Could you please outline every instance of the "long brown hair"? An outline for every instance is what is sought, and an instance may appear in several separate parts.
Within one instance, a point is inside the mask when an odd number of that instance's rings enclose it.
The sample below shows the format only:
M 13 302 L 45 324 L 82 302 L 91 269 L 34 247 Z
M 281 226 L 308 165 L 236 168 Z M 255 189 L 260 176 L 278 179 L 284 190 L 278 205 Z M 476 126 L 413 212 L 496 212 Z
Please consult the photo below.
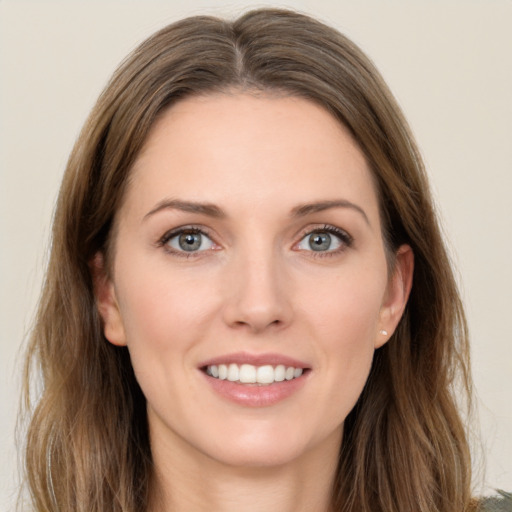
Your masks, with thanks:
M 414 283 L 407 308 L 393 339 L 376 352 L 370 376 L 358 403 L 346 420 L 333 498 L 333 510 L 347 512 L 460 512 L 470 509 L 470 459 L 464 426 L 454 399 L 454 391 L 470 396 L 470 385 L 466 320 L 437 222 L 422 161 L 403 115 L 372 62 L 348 39 L 333 29 L 304 15 L 284 10 L 263 9 L 250 12 L 232 22 L 210 17 L 191 17 L 164 28 L 140 45 L 118 69 L 97 102 L 71 154 L 61 188 L 54 220 L 51 255 L 42 296 L 28 351 L 25 398 L 30 410 L 30 375 L 39 368 L 42 378 L 42 390 L 33 408 L 26 446 L 26 475 L 36 511 L 139 512 L 146 510 L 152 470 L 144 396 L 137 385 L 126 348 L 115 347 L 105 340 L 95 304 L 90 264 L 95 254 L 103 251 L 108 261 L 113 234 L 113 224 L 134 161 L 157 117 L 168 107 L 186 96 L 222 91 L 240 90 L 276 92 L 303 97 L 324 107 L 350 131 L 368 160 L 378 186 L 385 241 L 391 251 L 406 242 L 415 252 Z

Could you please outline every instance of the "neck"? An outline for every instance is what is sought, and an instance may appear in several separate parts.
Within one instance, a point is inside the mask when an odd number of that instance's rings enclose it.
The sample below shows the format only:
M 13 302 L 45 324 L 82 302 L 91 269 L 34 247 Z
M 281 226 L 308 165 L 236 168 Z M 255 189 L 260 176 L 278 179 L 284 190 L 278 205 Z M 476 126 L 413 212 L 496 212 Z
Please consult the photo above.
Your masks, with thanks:
M 331 496 L 338 458 L 338 450 L 341 434 L 334 439 L 329 439 L 324 445 L 302 455 L 299 459 L 278 466 L 252 467 L 234 467 L 215 460 L 202 453 L 191 454 L 188 447 L 181 447 L 174 442 L 170 453 L 160 449 L 156 450 L 153 441 L 154 474 L 149 512 L 205 512 L 213 510 L 217 512 L 266 512 L 270 510 L 278 510 L 282 512 L 331 512 Z

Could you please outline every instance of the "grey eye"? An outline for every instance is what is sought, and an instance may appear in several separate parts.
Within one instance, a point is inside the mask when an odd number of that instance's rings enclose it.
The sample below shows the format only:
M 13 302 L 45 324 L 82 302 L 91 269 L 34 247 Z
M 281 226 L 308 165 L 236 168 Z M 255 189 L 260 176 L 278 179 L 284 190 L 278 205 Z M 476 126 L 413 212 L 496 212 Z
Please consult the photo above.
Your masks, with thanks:
M 202 235 L 199 233 L 183 233 L 179 235 L 178 242 L 181 249 L 185 251 L 194 251 L 198 250 L 201 246 L 202 240 Z
M 308 244 L 310 248 L 314 251 L 324 251 L 329 250 L 332 242 L 331 235 L 327 233 L 314 233 L 308 236 Z
M 298 245 L 298 249 L 302 250 L 318 252 L 330 252 L 340 248 L 345 242 L 338 235 L 330 233 L 326 231 L 315 231 L 302 238 Z
M 184 231 L 173 236 L 167 241 L 167 245 L 177 252 L 196 252 L 211 249 L 214 245 L 211 239 L 203 233 L 194 231 Z

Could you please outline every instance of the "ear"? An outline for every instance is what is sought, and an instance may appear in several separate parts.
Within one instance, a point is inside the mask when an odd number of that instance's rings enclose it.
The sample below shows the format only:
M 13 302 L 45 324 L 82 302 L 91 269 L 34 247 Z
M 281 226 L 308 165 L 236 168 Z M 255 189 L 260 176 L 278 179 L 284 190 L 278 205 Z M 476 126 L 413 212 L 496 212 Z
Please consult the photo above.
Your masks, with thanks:
M 92 275 L 96 305 L 103 322 L 103 329 L 105 337 L 110 343 L 120 346 L 126 346 L 126 341 L 125 332 L 119 307 L 116 297 L 114 285 L 105 268 L 104 257 L 102 253 L 98 252 L 89 264 Z
M 397 326 L 402 316 L 406 306 L 412 286 L 414 266 L 414 253 L 409 245 L 401 245 L 395 256 L 393 272 L 389 279 L 384 299 L 380 313 L 379 331 L 374 348 L 378 348 L 383 345 L 389 340 Z

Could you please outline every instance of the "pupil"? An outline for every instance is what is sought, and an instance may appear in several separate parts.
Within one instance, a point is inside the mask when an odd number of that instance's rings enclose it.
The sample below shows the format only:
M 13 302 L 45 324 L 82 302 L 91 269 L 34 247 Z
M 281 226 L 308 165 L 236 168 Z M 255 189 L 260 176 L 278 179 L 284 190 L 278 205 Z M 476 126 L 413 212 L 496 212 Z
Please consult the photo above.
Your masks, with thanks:
M 329 249 L 331 242 L 331 236 L 327 233 L 318 233 L 311 236 L 309 242 L 310 248 L 314 251 L 324 251 Z
M 198 233 L 182 233 L 179 238 L 179 244 L 182 249 L 187 252 L 198 250 L 201 245 L 201 235 Z

